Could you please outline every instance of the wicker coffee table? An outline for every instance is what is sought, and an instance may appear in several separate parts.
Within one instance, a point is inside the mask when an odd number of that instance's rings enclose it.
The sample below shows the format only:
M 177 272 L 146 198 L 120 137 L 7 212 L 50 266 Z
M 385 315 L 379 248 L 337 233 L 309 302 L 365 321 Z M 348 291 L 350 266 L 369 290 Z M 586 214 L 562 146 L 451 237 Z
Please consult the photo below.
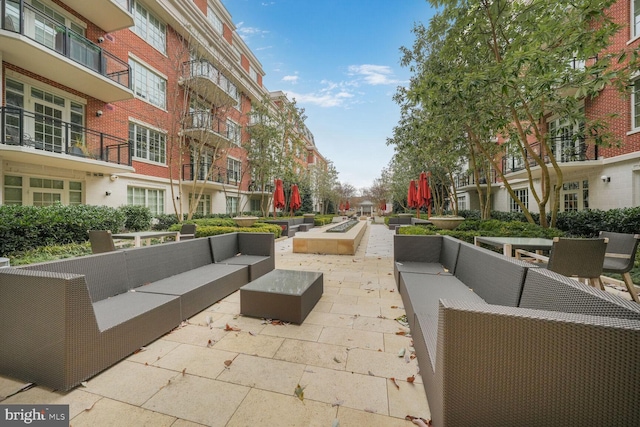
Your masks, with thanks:
M 289 270 L 281 270 L 275 269 L 240 288 L 240 310 L 243 315 L 262 318 L 277 319 L 284 321 L 301 324 L 321 297 L 323 292 L 323 274 L 319 272 L 313 272 Z

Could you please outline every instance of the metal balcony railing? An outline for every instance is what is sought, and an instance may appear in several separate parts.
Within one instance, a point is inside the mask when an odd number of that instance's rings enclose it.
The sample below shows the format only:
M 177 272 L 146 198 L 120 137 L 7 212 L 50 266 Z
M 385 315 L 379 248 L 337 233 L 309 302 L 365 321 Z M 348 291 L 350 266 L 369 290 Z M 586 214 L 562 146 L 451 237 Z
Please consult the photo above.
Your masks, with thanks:
M 130 166 L 132 165 L 132 144 L 127 140 L 110 135 L 75 124 L 63 121 L 57 118 L 41 114 L 26 111 L 16 107 L 0 107 L 0 144 L 27 147 L 48 152 L 59 153 L 96 160 Z
M 594 160 L 598 159 L 598 146 L 594 145 L 591 149 L 585 141 L 581 139 L 559 137 L 551 140 L 551 146 L 553 155 L 559 163 L 564 163 Z M 529 155 L 524 159 L 519 156 L 503 156 L 502 160 L 503 172 L 506 173 L 514 172 L 525 169 L 525 161 L 533 168 L 536 164 L 535 160 Z M 544 152 L 544 147 L 539 143 L 534 143 L 530 145 L 534 151 L 543 158 L 545 163 L 550 163 L 549 155 Z
M 188 79 L 198 77 L 206 78 L 216 85 L 219 89 L 232 98 L 236 99 L 237 93 L 237 88 L 226 76 L 226 75 L 210 62 L 202 59 L 198 59 L 185 62 L 182 65 L 182 75 L 184 79 Z
M 191 181 L 195 180 L 234 185 L 239 185 L 241 176 L 240 172 L 217 166 L 205 165 L 201 164 L 199 168 L 196 168 L 197 164 L 191 163 L 182 165 L 182 179 L 185 181 Z
M 0 28 L 20 34 L 74 61 L 82 66 L 91 70 L 127 88 L 131 88 L 130 69 L 128 64 L 59 22 L 45 15 L 22 0 L 0 0 L 0 13 L 2 17 Z
M 461 174 L 454 177 L 455 183 L 457 188 L 473 185 L 476 183 L 474 174 L 470 170 L 470 174 Z M 493 184 L 497 183 L 497 175 L 496 171 L 492 169 L 490 173 L 490 180 L 489 184 Z M 487 184 L 486 179 L 483 173 L 480 174 L 479 183 L 483 185 Z
M 186 116 L 185 129 L 193 130 L 210 131 L 226 139 L 230 139 L 231 136 L 226 121 L 216 117 L 208 111 L 192 111 Z

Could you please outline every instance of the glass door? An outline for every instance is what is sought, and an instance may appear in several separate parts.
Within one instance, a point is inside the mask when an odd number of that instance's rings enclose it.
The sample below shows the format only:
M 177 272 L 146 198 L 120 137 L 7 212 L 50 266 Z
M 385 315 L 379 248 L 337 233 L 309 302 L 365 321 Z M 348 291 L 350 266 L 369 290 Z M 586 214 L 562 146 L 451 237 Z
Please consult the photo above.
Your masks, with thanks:
M 63 126 L 62 125 L 63 110 L 54 106 L 36 101 L 34 105 L 35 118 L 34 123 L 34 134 L 36 147 L 47 151 L 61 153 L 63 152 L 64 140 Z

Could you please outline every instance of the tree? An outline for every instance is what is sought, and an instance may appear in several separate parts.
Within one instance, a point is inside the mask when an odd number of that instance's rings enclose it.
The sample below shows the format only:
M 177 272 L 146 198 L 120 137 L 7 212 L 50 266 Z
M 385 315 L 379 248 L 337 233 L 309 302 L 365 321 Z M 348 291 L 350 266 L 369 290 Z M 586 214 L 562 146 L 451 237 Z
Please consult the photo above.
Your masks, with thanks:
M 460 125 L 469 144 L 469 154 L 483 156 L 483 161 L 474 160 L 470 163 L 475 169 L 487 161 L 500 176 L 507 190 L 532 223 L 533 218 L 528 208 L 518 198 L 503 172 L 493 136 L 499 135 L 508 142 L 501 150 L 509 150 L 524 159 L 531 197 L 539 210 L 541 226 L 555 225 L 564 174 L 558 160 L 562 155 L 556 151 L 546 125 L 551 116 L 562 117 L 575 125 L 574 139 L 582 138 L 591 144 L 608 144 L 612 142 L 604 120 L 587 118 L 582 104 L 608 87 L 625 93 L 630 71 L 638 68 L 635 51 L 627 58 L 625 53 L 609 51 L 611 38 L 619 28 L 606 13 L 614 0 L 600 0 L 514 2 L 506 0 L 469 2 L 454 0 L 430 1 L 441 9 L 426 28 L 419 24 L 414 29 L 416 40 L 412 50 L 404 49 L 403 64 L 410 64 L 415 74 L 406 96 L 410 101 L 419 103 L 429 117 L 439 120 L 442 125 L 449 119 Z M 437 132 L 443 137 L 450 133 L 444 125 Z M 550 202 L 551 224 L 546 222 Z M 539 171 L 539 179 L 532 171 Z
M 167 108 L 172 119 L 168 125 L 167 144 L 167 158 L 169 177 L 171 184 L 171 199 L 179 222 L 185 217 L 183 200 L 188 197 L 186 219 L 191 219 L 200 204 L 208 182 L 214 181 L 222 170 L 227 170 L 219 163 L 226 160 L 226 155 L 231 147 L 240 143 L 240 131 L 228 118 L 234 114 L 237 120 L 241 115 L 238 110 L 241 96 L 237 88 L 221 70 L 226 68 L 222 59 L 212 54 L 215 50 L 201 44 L 191 27 L 185 27 L 183 35 L 179 36 L 179 42 L 168 50 L 173 68 L 172 73 L 178 76 L 183 90 L 169 91 L 167 99 Z M 237 182 L 239 189 L 242 182 Z

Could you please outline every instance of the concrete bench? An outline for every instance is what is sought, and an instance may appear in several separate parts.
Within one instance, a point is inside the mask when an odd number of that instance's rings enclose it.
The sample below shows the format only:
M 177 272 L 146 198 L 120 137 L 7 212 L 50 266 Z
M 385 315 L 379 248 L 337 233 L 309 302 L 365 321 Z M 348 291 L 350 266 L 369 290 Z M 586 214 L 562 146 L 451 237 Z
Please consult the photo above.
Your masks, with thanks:
M 637 359 L 640 346 L 640 305 L 549 271 L 446 236 L 422 236 L 394 235 L 394 275 L 407 315 L 434 426 L 483 425 L 529 425 L 562 426 L 570 424 L 617 425 L 637 425 L 640 420 L 640 409 L 637 404 L 637 385 L 640 381 Z
M 233 233 L 228 235 L 194 239 L 12 268 L 0 268 L 0 374 L 63 391 L 70 389 L 126 357 L 179 325 L 182 321 L 235 291 L 248 282 L 274 268 L 274 235 L 269 233 Z

